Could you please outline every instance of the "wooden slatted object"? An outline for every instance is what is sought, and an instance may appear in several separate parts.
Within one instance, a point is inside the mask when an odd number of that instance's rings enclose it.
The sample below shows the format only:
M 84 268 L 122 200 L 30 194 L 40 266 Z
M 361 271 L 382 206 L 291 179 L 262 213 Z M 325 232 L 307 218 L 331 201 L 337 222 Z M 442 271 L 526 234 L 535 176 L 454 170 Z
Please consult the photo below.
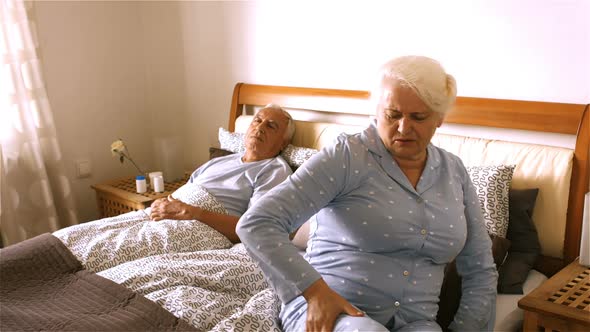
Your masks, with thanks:
M 157 193 L 150 189 L 145 193 L 140 194 L 136 192 L 135 178 L 123 178 L 102 183 L 90 186 L 96 191 L 97 202 L 100 216 L 102 218 L 116 216 L 128 212 L 144 209 L 150 206 L 152 202 L 159 198 L 165 197 L 170 194 L 181 186 L 186 183 L 186 179 L 165 183 L 165 191 L 161 193 Z
M 524 321 L 524 331 L 590 331 L 590 268 L 580 265 L 577 259 L 546 282 L 519 301 L 518 306 L 525 310 Z

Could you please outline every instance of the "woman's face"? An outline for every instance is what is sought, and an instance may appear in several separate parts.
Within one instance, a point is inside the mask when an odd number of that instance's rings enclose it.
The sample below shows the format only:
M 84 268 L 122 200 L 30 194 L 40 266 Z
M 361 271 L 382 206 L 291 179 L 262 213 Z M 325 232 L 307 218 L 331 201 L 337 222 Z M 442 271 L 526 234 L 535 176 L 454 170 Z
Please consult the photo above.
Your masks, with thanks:
M 427 106 L 410 87 L 404 85 L 393 79 L 386 79 L 378 97 L 377 114 L 377 127 L 380 138 L 395 160 L 400 161 L 425 161 L 427 154 L 426 149 L 435 131 L 443 122 L 444 115 L 430 110 Z

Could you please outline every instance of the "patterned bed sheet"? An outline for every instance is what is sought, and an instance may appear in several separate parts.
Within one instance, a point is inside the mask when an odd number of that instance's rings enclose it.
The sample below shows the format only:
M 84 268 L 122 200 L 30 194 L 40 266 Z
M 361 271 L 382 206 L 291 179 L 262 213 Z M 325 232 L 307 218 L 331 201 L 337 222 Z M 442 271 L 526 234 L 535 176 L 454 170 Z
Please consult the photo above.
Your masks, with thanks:
M 280 331 L 278 320 L 280 301 L 266 281 L 261 271 L 248 254 L 242 244 L 234 245 L 223 235 L 207 225 L 196 220 L 164 220 L 156 222 L 149 220 L 149 209 L 131 212 L 119 216 L 102 219 L 66 228 L 52 233 L 69 248 L 85 268 L 101 276 L 123 285 L 137 293 L 157 303 L 178 317 L 203 331 L 250 331 L 255 330 Z M 176 197 L 186 202 L 198 203 L 180 192 Z M 189 188 L 185 188 L 185 193 L 195 193 Z
M 280 307 L 280 301 L 265 280 L 260 270 L 247 253 L 243 245 L 239 244 L 232 248 L 193 252 L 157 255 L 136 260 L 119 265 L 99 273 L 99 275 L 119 283 L 159 304 L 177 317 L 204 331 L 281 331 L 277 319 Z

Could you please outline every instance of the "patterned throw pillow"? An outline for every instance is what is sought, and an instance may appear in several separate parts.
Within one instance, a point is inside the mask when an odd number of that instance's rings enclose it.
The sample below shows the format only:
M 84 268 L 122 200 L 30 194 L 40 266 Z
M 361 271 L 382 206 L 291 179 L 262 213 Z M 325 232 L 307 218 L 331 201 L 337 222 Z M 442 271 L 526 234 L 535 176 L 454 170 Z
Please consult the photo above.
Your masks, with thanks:
M 294 170 L 300 166 L 313 155 L 319 151 L 315 149 L 295 146 L 289 144 L 281 153 L 281 155 Z M 223 128 L 219 128 L 219 140 L 221 148 L 235 153 L 242 153 L 245 151 L 244 140 L 244 133 L 233 133 L 228 131 Z
M 212 195 L 204 188 L 200 185 L 195 183 L 186 183 L 171 194 L 173 197 L 185 203 L 190 205 L 197 206 L 205 210 L 222 214 L 228 214 L 228 213 L 222 203 L 221 203 Z
M 484 219 L 488 233 L 506 238 L 509 222 L 509 192 L 515 165 L 500 165 L 498 166 L 482 166 L 466 167 L 472 181 L 475 187 L 481 205 L 483 210 Z
M 300 147 L 294 146 L 290 144 L 281 152 L 281 156 L 288 162 L 288 164 L 292 167 L 296 169 L 300 166 L 313 155 L 319 151 L 311 148 Z
M 220 127 L 218 133 L 218 137 L 220 144 L 221 149 L 227 150 L 236 153 L 242 153 L 245 151 L 244 140 L 244 134 L 242 133 L 230 132 Z

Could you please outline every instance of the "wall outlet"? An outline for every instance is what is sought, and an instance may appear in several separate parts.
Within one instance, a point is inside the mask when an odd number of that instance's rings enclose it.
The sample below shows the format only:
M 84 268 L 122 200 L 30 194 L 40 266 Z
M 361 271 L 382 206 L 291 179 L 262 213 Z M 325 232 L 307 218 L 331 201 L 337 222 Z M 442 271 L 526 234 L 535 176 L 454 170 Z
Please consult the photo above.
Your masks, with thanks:
M 91 173 L 92 173 L 91 164 L 90 160 L 86 159 L 75 160 L 76 169 L 76 173 L 78 178 L 83 178 L 90 177 Z

